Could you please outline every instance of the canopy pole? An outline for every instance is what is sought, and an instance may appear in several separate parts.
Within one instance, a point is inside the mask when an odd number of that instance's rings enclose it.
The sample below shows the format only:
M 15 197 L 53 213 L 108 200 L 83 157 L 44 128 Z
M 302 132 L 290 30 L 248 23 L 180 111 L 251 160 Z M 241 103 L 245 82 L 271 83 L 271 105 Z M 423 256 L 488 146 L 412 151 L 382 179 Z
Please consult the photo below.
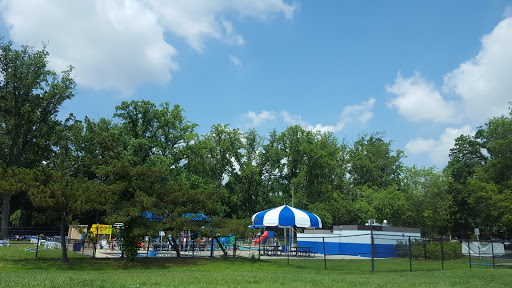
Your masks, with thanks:
M 289 264 L 290 254 L 290 250 L 288 246 L 286 248 L 287 252 L 288 266 Z M 288 238 L 288 244 L 290 240 L 289 238 L 289 234 L 285 236 Z
M 292 181 L 292 207 L 294 207 L 294 185 Z M 290 248 L 292 247 L 294 235 L 293 232 L 293 227 L 291 227 L 291 239 Z M 295 224 L 295 221 L 294 222 Z

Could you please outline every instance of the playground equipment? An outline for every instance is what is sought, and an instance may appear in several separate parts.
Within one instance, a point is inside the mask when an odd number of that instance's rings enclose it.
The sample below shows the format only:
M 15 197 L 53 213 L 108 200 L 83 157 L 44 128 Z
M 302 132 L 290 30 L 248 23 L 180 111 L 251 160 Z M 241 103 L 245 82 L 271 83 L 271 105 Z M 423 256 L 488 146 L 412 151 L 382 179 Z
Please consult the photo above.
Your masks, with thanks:
M 97 224 L 93 224 L 90 230 L 89 229 L 89 234 L 93 237 L 98 237 L 98 239 L 106 239 L 111 240 L 112 230 L 112 225 Z
M 262 243 L 267 239 L 268 235 L 268 231 L 265 231 L 262 235 L 253 241 L 252 245 L 254 246 L 260 244 L 258 243 Z

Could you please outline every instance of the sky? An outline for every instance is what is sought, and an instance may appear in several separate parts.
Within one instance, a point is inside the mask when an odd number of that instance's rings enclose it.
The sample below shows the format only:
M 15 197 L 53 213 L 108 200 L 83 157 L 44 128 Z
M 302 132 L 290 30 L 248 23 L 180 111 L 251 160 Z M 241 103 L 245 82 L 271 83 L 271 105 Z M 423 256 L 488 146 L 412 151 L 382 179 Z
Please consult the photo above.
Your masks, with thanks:
M 111 118 L 121 101 L 148 100 L 157 104 L 167 102 L 180 105 L 187 119 L 199 125 L 197 132 L 205 135 L 214 124 L 227 124 L 242 131 L 255 129 L 265 137 L 274 129 L 279 132 L 296 123 L 307 129 L 333 132 L 338 139 L 351 145 L 364 134 L 384 132 L 393 149 L 403 150 L 408 157 L 403 162 L 409 166 L 445 168 L 455 138 L 462 134 L 471 135 L 490 118 L 507 114 L 512 95 L 512 0 L 392 0 L 343 1 L 335 0 L 314 1 L 300 0 L 99 0 L 79 1 L 57 0 L 0 0 L 0 36 L 18 45 L 25 44 L 40 48 L 45 44 L 49 54 L 49 69 L 62 72 L 69 65 L 75 66 L 74 77 L 77 84 L 75 97 L 62 105 L 61 117 L 73 113 L 79 118 Z

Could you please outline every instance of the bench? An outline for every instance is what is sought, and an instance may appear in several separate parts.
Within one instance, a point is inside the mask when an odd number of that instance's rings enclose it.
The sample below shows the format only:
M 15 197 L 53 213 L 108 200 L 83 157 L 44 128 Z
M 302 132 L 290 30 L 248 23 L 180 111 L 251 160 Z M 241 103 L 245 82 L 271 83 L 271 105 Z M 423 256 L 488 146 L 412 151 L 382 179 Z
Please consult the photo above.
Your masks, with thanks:
M 277 246 L 265 246 L 267 247 L 262 247 L 263 253 L 263 255 L 270 256 L 280 256 L 281 254 L 281 247 Z
M 290 252 L 296 256 L 297 257 L 313 257 L 313 255 L 312 251 L 313 247 L 292 247 L 291 249 L 290 247 Z

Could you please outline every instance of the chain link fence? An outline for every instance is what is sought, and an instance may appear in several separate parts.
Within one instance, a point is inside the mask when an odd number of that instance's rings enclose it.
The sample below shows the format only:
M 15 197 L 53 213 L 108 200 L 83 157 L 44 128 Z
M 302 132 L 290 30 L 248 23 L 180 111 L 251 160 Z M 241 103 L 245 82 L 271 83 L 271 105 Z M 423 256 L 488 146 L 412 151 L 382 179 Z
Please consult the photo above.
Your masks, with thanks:
M 371 232 L 354 236 L 341 236 L 337 235 L 318 237 L 308 235 L 307 239 L 301 238 L 290 240 L 286 238 L 272 237 L 261 241 L 249 248 L 257 250 L 258 256 L 266 259 L 287 257 L 287 264 L 302 265 L 304 259 L 323 259 L 324 269 L 347 269 L 348 267 L 339 265 L 348 262 L 342 260 L 348 259 L 361 261 L 367 263 L 368 269 L 371 273 L 379 270 L 379 264 L 386 260 L 385 269 L 394 269 L 394 271 L 407 271 L 442 270 L 453 266 L 467 263 L 467 268 L 473 268 L 477 265 L 491 268 L 504 267 L 512 267 L 512 247 L 509 241 L 490 241 L 451 240 L 447 238 L 428 238 L 380 233 L 375 235 Z M 390 261 L 394 261 L 396 265 L 387 265 Z
M 61 242 L 60 231 L 58 227 L 22 227 L 18 228 L 10 228 L 8 232 L 8 238 L 0 240 L 0 257 L 4 258 L 19 259 L 44 258 L 51 258 L 60 255 Z
M 237 257 L 264 259 L 280 259 L 288 264 L 309 266 L 322 264 L 324 269 L 351 269 L 344 260 L 350 259 L 361 265 L 366 265 L 370 273 L 391 267 L 397 271 L 443 270 L 454 263 L 463 264 L 470 268 L 480 267 L 485 268 L 512 267 L 512 246 L 510 241 L 497 240 L 489 241 L 461 240 L 457 241 L 446 238 L 424 238 L 413 236 L 381 233 L 377 234 L 370 231 L 356 235 L 348 236 L 335 235 L 318 237 L 313 234 L 306 238 L 298 236 L 294 238 L 282 237 L 265 237 L 261 235 L 248 239 L 238 239 L 234 236 L 209 238 L 194 236 L 176 238 L 176 244 L 174 248 L 168 235 L 154 238 L 146 237 L 140 239 L 138 257 L 177 257 L 178 251 L 181 257 L 218 257 L 222 255 Z M 60 233 L 58 227 L 24 227 L 10 229 L 8 239 L 0 240 L 0 258 L 12 259 L 59 258 L 62 252 Z M 122 239 L 74 237 L 65 238 L 69 255 L 84 255 L 96 258 L 123 258 L 122 248 Z M 383 261 L 389 261 L 384 265 L 379 266 Z M 387 265 L 391 261 L 397 265 Z M 316 261 L 307 261 L 314 258 Z

